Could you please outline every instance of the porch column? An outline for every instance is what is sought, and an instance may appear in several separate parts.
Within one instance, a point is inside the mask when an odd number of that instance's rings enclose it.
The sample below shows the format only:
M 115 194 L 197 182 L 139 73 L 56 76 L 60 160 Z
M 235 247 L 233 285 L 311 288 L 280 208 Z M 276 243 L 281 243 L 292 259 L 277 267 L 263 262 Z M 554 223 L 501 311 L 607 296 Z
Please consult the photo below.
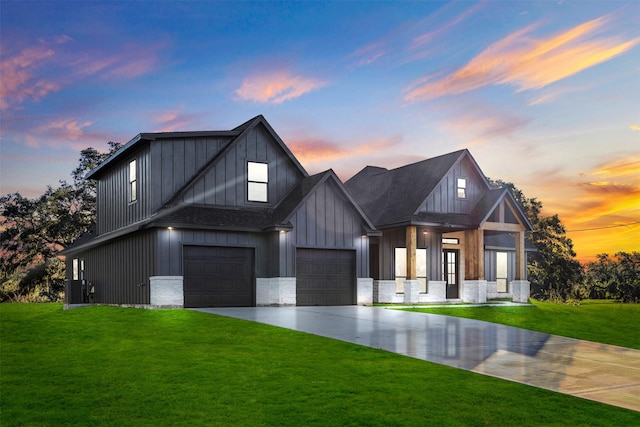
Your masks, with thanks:
M 525 240 L 525 231 L 520 231 L 515 235 L 516 245 L 516 263 L 515 280 L 526 280 L 526 263 Z
M 417 246 L 417 226 L 407 226 L 406 229 L 406 266 L 407 270 L 406 275 L 406 280 L 417 280 L 416 252 Z
M 480 229 L 465 231 L 465 280 L 484 280 L 484 230 Z

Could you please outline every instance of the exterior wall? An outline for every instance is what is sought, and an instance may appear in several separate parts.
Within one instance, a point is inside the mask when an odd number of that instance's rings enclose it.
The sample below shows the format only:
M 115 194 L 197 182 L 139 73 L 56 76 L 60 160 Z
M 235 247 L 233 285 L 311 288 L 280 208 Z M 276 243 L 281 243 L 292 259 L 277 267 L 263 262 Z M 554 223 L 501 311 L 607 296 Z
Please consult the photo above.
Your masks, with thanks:
M 117 229 L 144 219 L 151 214 L 150 197 L 152 186 L 149 179 L 150 167 L 149 145 L 145 144 L 135 152 L 120 160 L 118 164 L 111 168 L 97 181 L 97 234 L 100 235 Z M 129 180 L 129 163 L 136 159 L 137 179 L 137 200 L 130 203 Z
M 477 172 L 472 162 L 469 158 L 465 157 L 452 168 L 443 178 L 423 204 L 419 207 L 418 212 L 457 213 L 469 213 L 476 205 L 487 190 L 484 180 Z M 457 198 L 456 183 L 457 178 L 466 178 L 466 199 Z
M 342 249 L 356 249 L 356 276 L 364 278 L 369 277 L 369 246 L 368 238 L 362 235 L 364 231 L 361 218 L 352 206 L 340 192 L 336 184 L 329 179 L 312 193 L 290 220 L 294 226 L 293 232 L 284 233 L 280 254 L 280 270 L 282 276 L 295 276 L 295 248 Z
M 153 141 L 150 145 L 150 157 L 152 165 L 149 175 L 152 187 L 150 198 L 150 204 L 153 211 L 155 211 L 168 201 L 193 177 L 209 162 L 229 145 L 231 138 L 223 136 L 217 137 L 211 137 L 165 139 Z M 193 198 L 195 193 L 195 203 L 204 203 L 205 187 L 197 187 L 188 194 Z
M 303 174 L 274 140 L 261 124 L 231 145 L 205 174 L 195 181 L 191 188 L 183 195 L 182 202 L 224 206 L 273 207 L 286 196 L 295 185 L 303 178 Z M 247 165 L 249 161 L 268 163 L 269 167 L 268 186 L 268 202 L 264 203 L 247 201 Z M 170 197 L 175 193 L 167 188 L 166 197 Z M 171 165 L 163 165 L 163 169 Z
M 84 259 L 85 265 L 85 278 L 88 286 L 93 285 L 95 292 L 93 302 L 105 304 L 150 304 L 150 288 L 149 277 L 157 275 L 157 266 L 156 257 L 158 252 L 155 231 L 144 231 L 111 241 L 81 253 L 74 254 L 67 257 L 67 279 L 72 280 L 72 270 L 71 265 L 73 258 Z M 68 303 L 77 303 L 82 301 L 68 301 Z
M 406 233 L 404 227 L 383 230 L 383 235 L 379 238 L 378 253 L 378 280 L 395 280 L 395 249 L 399 247 L 403 248 L 406 247 Z M 422 227 L 417 227 L 417 249 L 427 249 L 427 280 L 441 280 L 442 270 L 441 259 L 442 245 L 441 243 L 442 237 L 441 233 L 428 230 Z
M 256 233 L 227 231 L 216 231 L 181 229 L 157 229 L 157 245 L 159 249 L 157 253 L 157 260 L 158 264 L 157 275 L 162 276 L 183 276 L 183 257 L 182 246 L 189 245 L 247 247 L 255 248 L 256 270 L 256 277 L 269 277 L 269 264 L 272 258 L 269 252 L 268 235 L 264 233 Z
M 496 266 L 497 252 L 507 252 L 508 266 L 507 265 L 508 271 L 508 282 L 514 280 L 515 276 L 516 264 L 515 251 L 511 250 L 505 250 L 485 249 L 484 264 L 484 276 L 486 280 L 491 281 L 496 281 Z

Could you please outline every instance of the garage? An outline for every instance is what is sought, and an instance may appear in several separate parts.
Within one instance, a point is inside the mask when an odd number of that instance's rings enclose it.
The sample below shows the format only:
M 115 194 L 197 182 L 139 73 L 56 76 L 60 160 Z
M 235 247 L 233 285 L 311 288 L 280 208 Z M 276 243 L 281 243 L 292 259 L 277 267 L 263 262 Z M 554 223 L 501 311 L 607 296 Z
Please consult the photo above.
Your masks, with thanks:
M 356 262 L 355 251 L 345 250 L 305 249 L 296 249 L 296 291 L 297 305 L 301 306 L 320 305 L 353 305 L 356 301 Z
M 184 262 L 183 283 L 185 307 L 232 307 L 255 306 L 255 291 L 254 248 L 192 246 L 184 246 L 183 250 Z

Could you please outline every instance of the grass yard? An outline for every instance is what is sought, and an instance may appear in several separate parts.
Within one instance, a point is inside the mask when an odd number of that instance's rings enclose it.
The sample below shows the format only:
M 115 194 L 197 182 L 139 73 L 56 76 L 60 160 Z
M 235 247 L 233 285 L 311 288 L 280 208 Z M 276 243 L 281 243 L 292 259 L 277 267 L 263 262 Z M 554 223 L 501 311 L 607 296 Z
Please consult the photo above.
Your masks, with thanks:
M 373 426 L 380 425 L 438 426 L 453 425 L 476 426 L 601 425 L 624 426 L 640 425 L 640 413 L 438 365 L 382 351 L 270 326 L 185 310 L 146 310 L 96 306 L 63 311 L 60 304 L 0 304 L 1 426 L 111 425 L 115 426 L 204 425 L 272 426 L 281 425 Z M 541 307 L 524 308 L 545 312 Z
M 573 306 L 532 300 L 533 305 L 529 306 L 481 307 L 467 307 L 463 305 L 443 308 L 418 308 L 406 310 L 446 315 L 468 318 L 513 326 L 542 332 L 631 348 L 640 349 L 640 304 L 623 304 L 608 300 L 584 300 L 580 306 Z

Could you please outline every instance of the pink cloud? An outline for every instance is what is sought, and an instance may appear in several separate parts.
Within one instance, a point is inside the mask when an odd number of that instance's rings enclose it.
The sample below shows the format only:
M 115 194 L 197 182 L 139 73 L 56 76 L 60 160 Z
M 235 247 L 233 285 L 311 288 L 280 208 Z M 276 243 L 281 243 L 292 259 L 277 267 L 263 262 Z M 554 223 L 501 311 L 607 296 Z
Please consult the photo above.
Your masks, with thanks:
M 25 48 L 8 56 L 3 52 L 0 61 L 0 103 L 0 109 L 7 110 L 12 107 L 16 107 L 27 99 L 38 101 L 49 93 L 60 90 L 60 83 L 37 77 L 37 70 L 53 60 L 56 54 L 56 46 L 71 40 L 68 36 L 61 36 L 52 41 L 43 40 L 37 45 Z
M 405 89 L 405 99 L 409 101 L 425 100 L 443 96 L 459 94 L 490 85 L 516 85 L 519 91 L 534 89 L 538 89 L 611 59 L 622 54 L 637 45 L 640 39 L 636 39 L 624 41 L 612 38 L 594 38 L 609 20 L 606 16 L 583 23 L 560 34 L 544 39 L 535 39 L 531 34 L 539 25 L 531 25 L 513 33 L 490 46 L 464 66 L 452 74 L 439 78 L 428 76 L 417 81 Z
M 284 70 L 280 70 L 263 74 L 258 74 L 250 76 L 244 79 L 241 86 L 235 92 L 239 99 L 261 103 L 276 104 L 299 97 L 307 93 L 325 86 L 326 82 L 320 80 L 315 78 L 298 75 L 292 75 L 290 71 Z
M 159 62 L 159 51 L 165 46 L 161 44 L 151 46 L 145 46 L 133 45 L 124 47 L 116 53 L 100 52 L 93 52 L 90 54 L 84 54 L 70 62 L 77 75 L 84 76 L 88 76 L 97 75 L 106 79 L 128 79 L 135 78 L 153 71 L 157 66 Z

